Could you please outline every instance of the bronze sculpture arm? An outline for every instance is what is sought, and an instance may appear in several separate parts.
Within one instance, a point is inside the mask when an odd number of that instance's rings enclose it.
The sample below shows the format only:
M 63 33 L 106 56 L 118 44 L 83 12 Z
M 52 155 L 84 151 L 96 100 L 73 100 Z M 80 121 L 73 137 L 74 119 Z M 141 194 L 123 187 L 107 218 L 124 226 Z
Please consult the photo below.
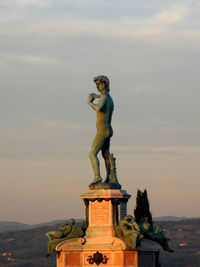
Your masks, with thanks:
M 97 112 L 102 111 L 103 108 L 106 102 L 106 94 L 100 95 L 101 96 L 94 94 L 89 94 L 88 99 L 88 104 Z M 93 102 L 95 98 L 99 98 L 99 100 L 97 104 L 94 104 Z

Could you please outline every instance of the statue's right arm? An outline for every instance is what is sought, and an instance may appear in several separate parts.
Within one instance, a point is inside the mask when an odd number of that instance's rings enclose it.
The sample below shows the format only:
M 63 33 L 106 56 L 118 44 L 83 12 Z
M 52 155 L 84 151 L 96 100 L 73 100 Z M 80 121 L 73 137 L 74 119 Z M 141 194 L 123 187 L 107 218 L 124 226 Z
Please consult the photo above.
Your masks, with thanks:
M 137 223 L 135 222 L 133 222 L 133 224 L 135 228 L 139 233 L 140 229 Z

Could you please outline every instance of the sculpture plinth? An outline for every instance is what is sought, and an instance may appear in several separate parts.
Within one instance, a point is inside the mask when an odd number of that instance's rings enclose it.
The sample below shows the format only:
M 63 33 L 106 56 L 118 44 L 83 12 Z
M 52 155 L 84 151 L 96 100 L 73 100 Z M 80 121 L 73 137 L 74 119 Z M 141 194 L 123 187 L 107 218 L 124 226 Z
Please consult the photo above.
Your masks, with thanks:
M 120 238 L 116 237 L 115 228 L 119 223 L 127 214 L 127 200 L 131 197 L 125 190 L 113 189 L 103 189 L 99 190 L 89 190 L 80 196 L 84 200 L 85 210 L 85 219 L 87 226 L 86 237 L 67 240 L 61 243 L 56 247 L 56 251 L 59 252 L 57 258 L 57 267 L 66 267 L 77 266 L 87 267 L 93 265 L 99 265 L 108 267 L 115 266 L 127 267 L 129 266 L 134 267 L 147 266 L 145 265 L 139 265 L 140 251 L 127 249 L 127 245 Z M 155 252 L 151 251 L 150 254 L 155 258 Z M 155 267 L 156 265 L 149 264 L 148 267 Z
M 99 190 L 89 190 L 85 193 L 80 196 L 84 200 L 85 206 L 85 220 L 88 227 L 86 234 L 88 236 L 104 236 L 102 235 L 111 236 L 115 235 L 114 227 L 118 224 L 121 219 L 127 215 L 127 202 L 130 196 L 125 190 L 121 190 L 117 189 L 116 190 L 110 189 L 101 189 Z

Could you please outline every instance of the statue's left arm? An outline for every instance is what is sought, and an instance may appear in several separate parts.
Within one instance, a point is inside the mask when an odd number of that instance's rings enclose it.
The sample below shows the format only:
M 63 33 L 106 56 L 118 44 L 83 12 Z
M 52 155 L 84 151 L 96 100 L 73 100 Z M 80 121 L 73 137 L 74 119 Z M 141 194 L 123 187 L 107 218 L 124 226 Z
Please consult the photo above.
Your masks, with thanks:
M 96 104 L 93 103 L 94 99 L 96 98 L 98 97 L 93 98 L 95 97 L 94 96 L 93 94 L 90 94 L 88 98 L 88 104 L 97 112 L 102 111 L 106 102 L 106 96 L 105 94 L 101 95 L 100 95 L 98 103 Z

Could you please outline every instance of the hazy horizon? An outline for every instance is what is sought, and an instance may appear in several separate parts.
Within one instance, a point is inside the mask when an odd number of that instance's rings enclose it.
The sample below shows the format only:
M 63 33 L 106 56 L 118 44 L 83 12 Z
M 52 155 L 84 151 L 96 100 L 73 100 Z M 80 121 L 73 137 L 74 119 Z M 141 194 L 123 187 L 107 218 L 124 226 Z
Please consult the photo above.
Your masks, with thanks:
M 97 92 L 92 77 L 103 74 L 109 77 L 111 85 L 110 93 L 114 100 L 115 106 L 112 123 L 114 132 L 111 142 L 111 150 L 116 158 L 118 179 L 122 186 L 132 197 L 128 204 L 128 213 L 133 214 L 137 189 L 147 189 L 153 216 L 167 216 L 172 214 L 176 216 L 199 217 L 200 190 L 200 126 L 199 121 L 200 107 L 199 103 L 200 65 L 199 59 L 200 35 L 200 2 L 192 0 L 137 1 L 101 0 L 7 0 L 0 3 L 0 162 L 0 219 L 33 223 L 71 217 L 78 218 L 83 217 L 83 204 L 80 197 L 94 177 L 88 155 L 91 144 L 96 132 L 95 126 L 96 114 L 87 104 L 88 93 Z M 102 175 L 104 179 L 104 167 L 101 159 Z
M 178 216 L 170 215 L 166 216 L 164 215 L 162 216 L 152 217 L 155 222 L 159 222 L 162 218 L 165 221 L 166 218 L 166 221 L 172 221 L 168 219 L 171 218 L 173 219 L 171 220 L 175 222 L 179 220 L 179 217 L 181 221 L 182 219 L 186 220 L 195 219 L 200 219 L 200 217 L 194 217 Z M 35 225 L 49 223 L 56 221 L 66 221 L 72 218 L 70 217 L 66 218 L 61 218 L 57 220 L 55 217 L 53 220 L 45 221 L 37 221 L 33 223 L 28 223 L 21 221 L 13 221 L 11 220 L 12 221 L 1 220 L 0 222 L 18 223 L 26 224 L 32 226 L 30 225 Z M 75 218 L 75 220 L 83 220 L 84 218 L 85 217 Z

